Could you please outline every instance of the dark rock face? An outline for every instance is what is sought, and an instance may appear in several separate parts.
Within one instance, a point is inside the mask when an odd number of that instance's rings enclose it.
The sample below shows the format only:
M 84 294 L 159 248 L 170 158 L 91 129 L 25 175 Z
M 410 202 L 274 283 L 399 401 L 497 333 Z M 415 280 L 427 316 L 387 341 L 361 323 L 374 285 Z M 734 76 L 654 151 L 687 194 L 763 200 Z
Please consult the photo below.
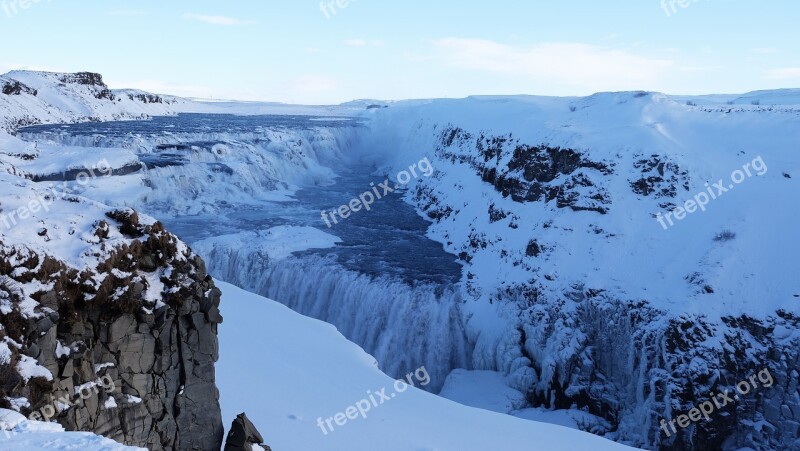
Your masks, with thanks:
M 154 94 L 143 93 L 141 94 L 128 94 L 128 98 L 131 100 L 135 100 L 147 104 L 158 103 L 162 103 L 164 102 L 162 97 Z
M 61 77 L 60 81 L 64 83 L 71 83 L 94 86 L 105 88 L 107 88 L 107 86 L 103 81 L 102 75 L 98 73 L 84 72 L 80 72 L 72 74 L 66 74 Z
M 442 132 L 440 145 L 436 156 L 455 162 L 469 164 L 484 181 L 493 185 L 497 191 L 517 202 L 549 202 L 555 200 L 559 208 L 569 208 L 575 211 L 593 211 L 603 214 L 607 213 L 611 203 L 610 195 L 593 181 L 594 175 L 608 175 L 613 173 L 612 165 L 602 162 L 592 161 L 577 150 L 557 148 L 541 145 L 534 146 L 521 143 L 510 136 L 483 136 L 475 137 L 459 128 L 449 127 Z
M 91 86 L 98 88 L 95 97 L 98 99 L 104 99 L 113 101 L 117 98 L 103 81 L 101 74 L 88 72 L 80 72 L 72 74 L 66 74 L 60 77 L 60 82 L 68 84 L 75 84 Z
M 33 89 L 18 81 L 14 80 L 2 82 L 0 90 L 3 94 L 8 95 L 20 95 L 24 93 L 29 94 L 35 96 L 38 94 L 37 90 Z
M 231 429 L 227 437 L 224 451 L 252 451 L 253 447 L 252 445 L 256 445 L 267 451 L 271 451 L 271 448 L 263 444 L 264 440 L 260 433 L 248 418 L 244 412 L 233 421 Z
M 688 192 L 689 186 L 688 174 L 680 169 L 674 162 L 668 161 L 657 155 L 654 155 L 646 159 L 639 160 L 634 163 L 634 167 L 642 173 L 642 178 L 630 182 L 631 187 L 634 192 L 642 196 L 653 196 L 656 198 L 675 198 L 678 193 L 678 188 L 682 186 Z
M 108 227 L 115 227 L 133 240 L 117 250 L 93 271 L 77 271 L 56 260 L 19 247 L 8 247 L 0 243 L 0 301 L 13 307 L 9 313 L 0 313 L 0 336 L 18 343 L 8 364 L 0 365 L 0 405 L 9 406 L 9 399 L 25 397 L 31 404 L 21 411 L 26 415 L 57 404 L 56 399 L 68 400 L 75 405 L 52 416 L 68 430 L 94 432 L 127 444 L 155 450 L 219 450 L 224 435 L 213 366 L 218 358 L 217 327 L 222 322 L 219 307 L 221 293 L 207 274 L 202 260 L 185 248 L 159 224 L 142 225 L 133 211 L 109 212 L 109 221 L 99 221 L 94 235 L 102 242 L 108 237 Z M 29 356 L 52 373 L 53 380 L 35 376 L 26 382 L 16 370 L 16 363 Z M 84 386 L 97 387 L 99 380 L 110 381 L 87 398 L 78 399 L 75 389 Z M 34 293 L 24 293 L 19 286 L 36 281 L 48 289 Z M 27 296 L 38 302 L 33 316 L 23 312 L 21 305 Z M 153 284 L 163 284 L 160 299 L 155 300 L 145 295 Z

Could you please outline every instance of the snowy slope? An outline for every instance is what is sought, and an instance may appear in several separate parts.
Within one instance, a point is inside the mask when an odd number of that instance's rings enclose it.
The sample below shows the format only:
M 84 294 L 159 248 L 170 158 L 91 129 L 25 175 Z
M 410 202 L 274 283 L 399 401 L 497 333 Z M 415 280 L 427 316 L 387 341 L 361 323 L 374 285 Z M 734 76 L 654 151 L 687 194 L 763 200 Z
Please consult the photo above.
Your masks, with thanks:
M 103 82 L 99 74 L 86 73 L 72 74 L 19 71 L 12 71 L 0 77 L 0 82 L 4 95 L 0 95 L 0 128 L 8 129 L 20 125 L 28 125 L 40 123 L 57 123 L 80 122 L 91 120 L 106 120 L 139 119 L 154 115 L 174 114 L 180 112 L 202 109 L 202 105 L 175 97 L 150 95 L 142 92 L 125 90 L 121 91 L 112 91 Z
M 365 109 L 360 105 L 328 106 L 306 106 L 256 102 L 218 102 L 198 101 L 162 94 L 155 94 L 133 89 L 111 89 L 104 83 L 101 75 L 87 72 L 74 74 L 27 71 L 12 71 L 0 76 L 0 128 L 8 131 L 19 126 L 46 123 L 68 123 L 92 121 L 131 120 L 181 113 L 207 113 L 255 115 L 264 114 L 321 115 L 353 115 Z
M 71 450 L 82 451 L 144 451 L 144 448 L 128 447 L 113 441 L 90 433 L 80 432 L 65 432 L 63 428 L 57 424 L 26 420 L 23 416 L 13 411 L 0 409 L 0 450 L 7 451 L 37 451 L 54 450 L 67 451 Z
M 218 375 L 222 395 L 223 413 L 227 425 L 242 409 L 259 426 L 267 443 L 275 449 L 290 451 L 322 450 L 381 451 L 435 450 L 439 451 L 532 450 L 622 450 L 630 448 L 584 433 L 563 427 L 525 421 L 483 410 L 468 408 L 412 387 L 392 398 L 395 381 L 379 371 L 373 358 L 345 339 L 330 325 L 298 315 L 280 304 L 252 294 L 228 284 L 220 283 L 223 294 L 223 314 L 226 320 L 221 330 Z M 390 399 L 368 411 L 366 419 L 359 416 L 325 434 L 317 423 L 318 418 L 328 419 L 384 388 Z M 242 343 L 260 343 L 256 348 L 243 347 Z

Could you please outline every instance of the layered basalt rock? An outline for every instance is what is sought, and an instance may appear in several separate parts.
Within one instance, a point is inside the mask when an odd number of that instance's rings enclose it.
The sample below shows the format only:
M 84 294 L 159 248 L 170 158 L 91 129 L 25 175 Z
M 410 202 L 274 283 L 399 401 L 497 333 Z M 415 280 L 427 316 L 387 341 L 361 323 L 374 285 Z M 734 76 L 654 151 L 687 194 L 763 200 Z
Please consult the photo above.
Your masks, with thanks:
M 60 81 L 66 84 L 72 84 L 85 85 L 94 87 L 97 91 L 95 95 L 96 99 L 103 99 L 111 101 L 115 100 L 117 98 L 114 94 L 103 81 L 102 75 L 97 73 L 87 72 L 80 72 L 72 74 L 65 74 L 61 76 Z
M 133 211 L 110 211 L 107 219 L 96 222 L 94 234 L 98 242 L 98 255 L 103 255 L 97 268 L 79 269 L 21 246 L 0 246 L 0 405 L 16 408 L 26 415 L 56 405 L 54 419 L 71 431 L 91 431 L 124 443 L 154 450 L 219 450 L 223 433 L 214 366 L 218 358 L 217 327 L 223 321 L 219 311 L 220 293 L 206 272 L 204 262 L 158 223 L 141 224 Z M 127 244 L 108 250 L 105 243 L 111 233 L 121 234 L 130 239 Z M 78 397 L 81 387 L 94 389 L 93 396 Z M 107 383 L 99 388 L 99 380 L 112 381 L 113 391 Z

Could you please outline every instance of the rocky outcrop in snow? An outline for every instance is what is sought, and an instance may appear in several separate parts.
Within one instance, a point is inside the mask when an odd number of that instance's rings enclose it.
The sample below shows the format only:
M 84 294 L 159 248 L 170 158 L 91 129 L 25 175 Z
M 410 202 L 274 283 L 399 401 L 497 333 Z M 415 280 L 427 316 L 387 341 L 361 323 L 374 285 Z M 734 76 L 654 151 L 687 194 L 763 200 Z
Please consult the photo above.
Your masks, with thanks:
M 234 420 L 227 437 L 224 451 L 271 451 L 271 448 L 263 444 L 264 440 L 260 433 L 244 413 L 242 413 Z
M 0 130 L 11 132 L 19 127 L 43 123 L 67 123 L 106 120 L 139 119 L 191 110 L 202 109 L 199 105 L 176 97 L 155 95 L 133 90 L 112 90 L 104 83 L 101 74 L 86 72 L 72 74 L 22 71 L 13 71 L 0 77 Z
M 2 400 L 6 407 L 16 406 L 27 415 L 37 412 L 51 417 L 71 431 L 91 431 L 127 444 L 152 449 L 218 449 L 223 436 L 214 369 L 217 358 L 217 325 L 223 321 L 219 312 L 220 293 L 206 273 L 204 263 L 157 223 L 141 224 L 135 212 L 109 211 L 106 219 L 97 221 L 91 234 L 97 239 L 98 266 L 79 269 L 25 246 L 5 243 L 0 251 L 0 319 L 4 359 L 0 365 Z M 82 390 L 94 389 L 94 395 L 80 396 Z M 112 382 L 96 390 L 100 380 Z

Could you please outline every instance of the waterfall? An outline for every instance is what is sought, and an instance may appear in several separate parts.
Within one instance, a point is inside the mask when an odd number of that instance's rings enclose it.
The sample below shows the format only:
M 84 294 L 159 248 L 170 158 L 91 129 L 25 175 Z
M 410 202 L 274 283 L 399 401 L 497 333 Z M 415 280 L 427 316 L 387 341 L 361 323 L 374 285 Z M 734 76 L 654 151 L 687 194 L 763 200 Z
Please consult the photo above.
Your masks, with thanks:
M 214 247 L 210 249 L 197 249 L 207 262 L 210 272 L 220 279 L 273 299 L 302 314 L 333 324 L 345 336 L 375 357 L 383 371 L 393 377 L 400 378 L 424 365 L 431 376 L 431 383 L 426 389 L 436 392 L 441 389 L 448 374 L 455 368 L 469 368 L 473 349 L 467 337 L 460 290 L 457 286 L 445 287 L 429 284 L 410 285 L 385 276 L 375 277 L 348 270 L 337 264 L 332 258 L 308 255 L 271 262 L 265 254 Z

